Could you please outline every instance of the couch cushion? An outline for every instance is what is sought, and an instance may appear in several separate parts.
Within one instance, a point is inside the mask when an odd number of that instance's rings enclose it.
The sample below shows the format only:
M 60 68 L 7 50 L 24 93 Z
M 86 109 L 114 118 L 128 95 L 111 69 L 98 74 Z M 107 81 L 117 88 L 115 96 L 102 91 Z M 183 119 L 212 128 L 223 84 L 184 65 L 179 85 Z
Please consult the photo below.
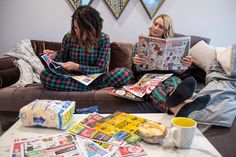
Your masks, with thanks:
M 191 37 L 191 41 L 190 48 L 192 47 L 200 41 L 202 40 L 206 43 L 209 44 L 211 39 L 205 37 L 197 36 L 189 35 L 185 35 L 177 33 L 176 34 L 175 32 L 174 37 L 178 37 L 189 36 Z
M 112 42 L 111 45 L 111 50 L 110 65 L 109 69 L 111 70 L 117 67 L 123 67 L 127 68 L 131 70 L 131 56 L 133 45 L 129 43 L 116 42 Z
M 101 113 L 112 113 L 119 110 L 120 111 L 134 113 L 147 113 L 152 112 L 154 113 L 159 111 L 152 104 L 148 104 L 148 102 L 138 102 L 126 99 L 124 99 L 114 96 L 107 94 L 109 89 L 105 88 L 104 89 L 81 92 L 77 91 L 71 92 L 64 92 L 52 91 L 44 89 L 41 84 L 34 83 L 25 87 L 20 87 L 8 86 L 10 87 L 0 89 L 0 101 L 1 99 L 0 108 L 0 114 L 2 111 L 19 112 L 20 108 L 36 99 L 45 99 L 56 100 L 54 99 L 76 101 L 76 108 L 80 108 L 89 107 L 93 105 L 99 106 Z

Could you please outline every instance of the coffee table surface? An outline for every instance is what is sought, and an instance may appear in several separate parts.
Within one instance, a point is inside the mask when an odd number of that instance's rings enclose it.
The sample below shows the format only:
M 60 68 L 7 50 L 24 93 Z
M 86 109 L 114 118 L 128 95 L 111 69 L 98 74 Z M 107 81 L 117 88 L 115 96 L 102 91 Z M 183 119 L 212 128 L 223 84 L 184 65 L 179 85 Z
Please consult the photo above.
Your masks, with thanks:
M 193 143 L 189 149 L 179 149 L 172 147 L 167 137 L 162 144 L 153 144 L 155 145 L 144 143 L 146 142 L 141 142 L 141 144 L 146 152 L 148 157 L 166 157 L 166 156 L 170 157 L 172 156 L 176 157 L 189 156 L 194 157 L 205 156 L 203 157 L 210 156 L 215 156 L 213 157 L 221 156 L 217 150 L 211 144 L 197 128 L 195 139 L 194 137 Z M 26 127 L 22 126 L 22 124 L 20 120 L 18 120 L 11 128 L 0 137 L 0 155 L 1 157 L 5 157 L 9 156 L 10 149 L 13 139 L 19 138 L 23 138 L 36 137 L 42 135 L 50 135 L 60 133 L 64 132 L 63 131 L 55 129 L 37 128 L 30 127 Z M 166 114 L 158 113 L 149 114 L 143 113 L 145 114 L 133 114 L 137 116 L 138 116 L 159 122 L 163 123 L 167 126 L 169 127 L 170 125 L 170 121 L 173 117 Z M 81 120 L 87 116 L 85 115 L 75 115 L 75 119 Z

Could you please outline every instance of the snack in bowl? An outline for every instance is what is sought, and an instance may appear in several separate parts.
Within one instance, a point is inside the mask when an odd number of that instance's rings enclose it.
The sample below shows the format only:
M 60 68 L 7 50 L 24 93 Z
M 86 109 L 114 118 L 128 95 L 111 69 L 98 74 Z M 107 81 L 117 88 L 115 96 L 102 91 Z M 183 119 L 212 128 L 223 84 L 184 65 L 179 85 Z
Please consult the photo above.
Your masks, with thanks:
M 158 123 L 153 121 L 150 121 L 146 122 L 140 125 L 139 126 L 138 128 L 140 136 L 141 136 L 144 141 L 150 143 L 154 144 L 158 143 L 165 137 L 167 133 L 167 129 L 166 126 L 160 123 Z

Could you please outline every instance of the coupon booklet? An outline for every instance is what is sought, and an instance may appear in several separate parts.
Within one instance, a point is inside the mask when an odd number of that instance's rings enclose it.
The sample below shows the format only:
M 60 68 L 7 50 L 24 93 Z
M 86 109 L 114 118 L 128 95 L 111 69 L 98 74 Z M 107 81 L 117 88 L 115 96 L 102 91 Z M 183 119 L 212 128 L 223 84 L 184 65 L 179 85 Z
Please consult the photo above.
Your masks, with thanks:
M 72 125 L 70 129 L 69 128 L 69 132 L 80 137 L 86 138 L 90 139 L 94 141 L 107 143 L 110 144 L 121 147 L 125 146 L 127 143 L 132 144 L 136 144 L 141 141 L 141 138 L 138 133 L 138 126 L 148 120 L 143 118 L 126 113 L 118 111 L 108 116 L 104 117 L 96 113 L 91 114 L 86 118 L 79 122 Z
M 48 67 L 54 74 L 66 77 L 70 77 L 83 84 L 87 86 L 91 83 L 97 78 L 101 75 L 102 75 L 102 73 L 98 73 L 83 75 L 73 75 L 71 74 L 67 71 L 61 66 L 62 63 L 61 62 L 57 62 L 49 58 L 50 57 L 46 54 L 45 54 L 40 57 L 44 60 Z
M 184 66 L 181 62 L 182 58 L 187 55 L 188 55 L 190 47 L 190 43 L 191 39 L 190 37 L 179 37 L 163 39 L 161 38 L 148 37 L 144 36 L 139 36 L 139 40 L 137 46 L 137 51 L 138 55 L 140 58 L 144 58 L 145 60 L 144 64 L 140 65 L 137 65 L 137 69 L 138 71 L 159 70 L 178 70 L 187 69 L 187 66 Z

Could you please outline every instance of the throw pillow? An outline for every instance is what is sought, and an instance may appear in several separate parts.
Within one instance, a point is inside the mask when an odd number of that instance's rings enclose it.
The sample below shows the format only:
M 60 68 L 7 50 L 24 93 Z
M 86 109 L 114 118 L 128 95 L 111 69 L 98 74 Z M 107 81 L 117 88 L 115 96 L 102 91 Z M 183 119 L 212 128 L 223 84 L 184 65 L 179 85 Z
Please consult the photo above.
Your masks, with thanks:
M 202 69 L 207 73 L 212 64 L 215 60 L 216 56 L 215 49 L 216 48 L 212 47 L 206 43 L 202 40 L 201 40 L 191 48 L 189 53 L 196 62 L 194 64 Z
M 236 74 L 236 69 L 235 71 L 236 65 L 235 67 L 236 57 L 236 44 L 235 44 L 231 46 L 226 48 L 218 47 L 216 47 L 216 56 L 217 60 L 221 65 L 226 74 L 230 76 L 235 76 Z
M 222 47 L 216 47 L 216 58 L 217 60 L 220 64 L 227 75 L 231 75 L 231 47 L 226 48 Z

